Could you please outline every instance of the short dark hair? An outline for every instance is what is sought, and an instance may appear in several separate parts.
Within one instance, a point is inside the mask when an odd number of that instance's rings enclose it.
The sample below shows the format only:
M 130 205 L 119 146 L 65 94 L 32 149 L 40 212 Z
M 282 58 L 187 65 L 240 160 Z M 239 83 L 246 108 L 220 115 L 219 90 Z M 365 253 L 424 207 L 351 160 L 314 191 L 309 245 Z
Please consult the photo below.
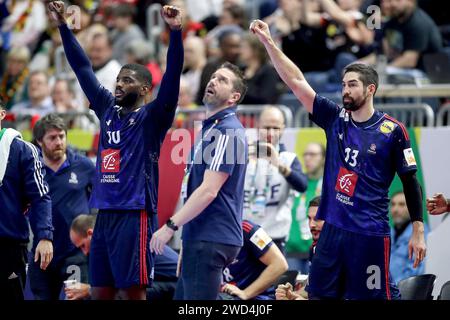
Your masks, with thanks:
M 319 207 L 320 205 L 321 200 L 321 196 L 317 196 L 315 197 L 309 201 L 309 207 Z
M 96 219 L 96 215 L 92 214 L 80 214 L 73 220 L 71 226 L 71 230 L 84 237 L 86 237 L 88 229 L 93 229 L 95 225 Z
M 63 130 L 67 133 L 67 126 L 63 119 L 56 114 L 54 113 L 50 113 L 45 116 L 38 121 L 36 123 L 33 129 L 33 137 L 34 141 L 42 141 L 43 138 L 48 130 L 52 129 L 56 129 Z
M 365 87 L 370 86 L 368 85 L 374 84 L 375 86 L 375 92 L 377 91 L 379 82 L 378 74 L 375 69 L 371 66 L 366 64 L 360 63 L 354 63 L 347 65 L 344 69 L 343 73 L 344 75 L 349 72 L 353 72 L 358 73 L 360 79 Z
M 0 96 L 0 110 L 6 110 L 5 104 L 2 98 Z
M 247 91 L 247 84 L 243 73 L 238 66 L 235 65 L 229 62 L 225 62 L 217 69 L 221 69 L 224 68 L 229 70 L 235 74 L 236 78 L 233 82 L 233 89 L 241 94 L 240 100 L 236 103 L 238 104 L 242 101 Z
M 140 64 L 127 64 L 122 67 L 122 69 L 124 69 L 131 70 L 136 72 L 136 75 L 138 80 L 146 85 L 151 86 L 152 82 L 152 75 L 148 69 L 144 66 Z

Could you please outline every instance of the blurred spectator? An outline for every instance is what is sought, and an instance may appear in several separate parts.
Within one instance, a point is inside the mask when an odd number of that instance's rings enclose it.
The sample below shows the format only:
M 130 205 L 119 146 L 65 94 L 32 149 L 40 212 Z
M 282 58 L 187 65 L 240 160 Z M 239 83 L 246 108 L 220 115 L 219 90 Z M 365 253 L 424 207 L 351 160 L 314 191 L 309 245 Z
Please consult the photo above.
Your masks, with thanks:
M 397 192 L 391 196 L 391 201 L 390 208 L 393 222 L 393 226 L 391 229 L 391 241 L 390 272 L 393 280 L 397 285 L 399 281 L 415 275 L 423 274 L 425 270 L 425 263 L 421 263 L 417 268 L 413 269 L 413 261 L 409 256 L 409 243 L 412 233 L 413 228 L 406 203 L 404 192 Z M 427 226 L 425 223 L 425 240 L 429 231 Z
M 13 105 L 26 98 L 26 92 L 25 88 L 29 73 L 29 70 L 27 66 L 30 60 L 30 53 L 28 47 L 17 47 L 10 50 L 7 56 L 7 63 L 5 73 L 4 71 L 0 85 L 0 95 L 6 110 L 10 110 Z
M 196 118 L 188 114 L 182 112 L 188 110 L 192 110 L 197 108 L 197 104 L 195 104 L 194 100 L 194 96 L 192 92 L 192 88 L 188 82 L 182 78 L 180 80 L 180 87 L 177 113 L 175 119 L 175 127 L 180 128 L 193 127 L 185 121 L 191 122 L 191 118 L 192 119 Z
M 229 62 L 237 65 L 241 65 L 239 60 L 241 47 L 242 36 L 241 32 L 231 30 L 221 34 L 219 38 L 220 56 L 210 59 L 203 69 L 200 80 L 200 85 L 199 89 L 197 93 L 196 103 L 201 105 L 206 86 L 211 76 L 218 68 L 221 65 L 225 62 Z
M 303 193 L 295 193 L 292 209 L 292 222 L 286 246 L 287 258 L 290 269 L 297 270 L 304 274 L 309 273 L 309 249 L 313 240 L 308 223 L 308 219 L 307 206 L 313 198 L 321 195 L 323 175 L 325 159 L 325 148 L 322 144 L 313 142 L 308 144 L 305 149 L 303 155 L 303 162 L 306 174 L 308 179 L 306 191 Z
M 284 252 L 285 241 L 289 233 L 291 222 L 291 214 L 292 198 L 289 193 L 291 189 L 304 192 L 307 186 L 307 178 L 302 172 L 301 164 L 295 153 L 286 151 L 284 144 L 280 142 L 285 129 L 284 116 L 280 109 L 271 106 L 264 109 L 259 119 L 258 141 L 249 146 L 249 160 L 245 177 L 244 198 L 244 218 L 261 226 L 275 242 L 282 252 Z
M 374 32 L 367 27 L 366 22 L 366 18 L 359 10 L 361 4 L 361 0 L 338 0 L 336 4 L 333 0 L 303 0 L 302 22 L 311 27 L 319 28 L 324 28 L 326 32 L 325 43 L 328 49 L 332 54 L 333 67 L 325 72 L 304 74 L 308 81 L 316 91 L 324 91 L 331 90 L 325 86 L 329 83 L 339 84 L 332 89 L 340 90 L 342 70 L 349 64 L 369 54 L 372 50 L 372 45 L 374 41 Z M 316 12 L 311 6 L 312 1 L 316 1 L 322 8 L 323 12 Z
M 11 108 L 11 112 L 17 115 L 39 115 L 41 118 L 47 114 L 55 111 L 55 107 L 52 101 L 50 94 L 50 89 L 49 80 L 47 74 L 43 71 L 34 71 L 30 73 L 28 87 L 28 100 L 16 104 Z
M 49 29 L 50 34 L 48 35 L 50 38 L 43 41 L 29 64 L 29 68 L 31 71 L 38 70 L 47 70 L 49 75 L 56 73 L 61 73 L 65 70 L 56 70 L 56 59 L 57 59 L 55 54 L 57 49 L 61 44 L 61 38 L 58 31 L 55 28 L 50 31 Z
M 154 50 L 151 44 L 143 39 L 141 40 L 135 40 L 129 43 L 126 47 L 126 55 L 125 64 L 135 63 L 145 65 L 150 72 L 152 76 L 152 87 L 156 87 L 161 82 L 162 78 L 162 71 L 160 67 L 154 58 Z
M 4 39 L 3 48 L 6 49 L 13 47 L 27 46 L 33 52 L 41 34 L 47 28 L 47 23 L 45 7 L 42 1 L 32 0 L 16 0 L 10 2 L 9 10 L 10 14 L 4 21 L 1 29 L 3 33 L 8 34 Z
M 391 18 L 384 27 L 383 32 L 383 52 L 388 60 L 389 66 L 408 69 L 423 69 L 422 56 L 427 53 L 434 53 L 442 50 L 442 38 L 438 28 L 432 19 L 421 9 L 417 7 L 416 0 L 390 0 L 389 5 L 391 14 Z M 363 61 L 373 64 L 376 64 L 376 57 L 372 54 L 371 56 L 365 57 Z
M 241 104 L 275 104 L 278 100 L 283 86 L 276 71 L 272 65 L 268 63 L 268 57 L 264 46 L 255 35 L 246 34 L 243 38 L 240 59 L 244 65 L 244 74 L 247 81 L 248 90 Z
M 112 58 L 112 44 L 107 34 L 100 33 L 93 36 L 92 41 L 88 49 L 87 54 L 91 61 L 93 69 L 98 80 L 103 86 L 111 92 L 114 92 L 116 84 L 116 78 L 121 68 L 119 62 Z
M 190 91 L 194 98 L 196 97 L 199 89 L 200 83 L 200 78 L 207 61 L 206 56 L 206 52 L 205 45 L 202 39 L 196 36 L 192 36 L 184 39 L 184 59 L 183 72 L 181 78 L 185 80 L 190 87 Z
M 198 36 L 203 37 L 206 35 L 207 31 L 205 28 L 204 24 L 198 21 L 191 19 L 190 15 L 186 8 L 186 4 L 185 0 L 168 0 L 167 3 L 169 5 L 175 6 L 181 9 L 181 11 L 185 14 L 183 20 L 183 26 L 182 30 L 183 40 L 189 36 Z M 161 38 L 164 44 L 168 45 L 169 34 L 169 30 L 167 29 L 161 34 Z
M 220 51 L 219 48 L 218 39 L 223 32 L 232 31 L 241 32 L 248 29 L 248 24 L 246 19 L 244 7 L 236 4 L 234 4 L 229 6 L 225 6 L 222 13 L 219 18 L 218 25 L 208 32 L 205 38 L 205 41 L 207 45 L 208 56 L 211 57 L 218 56 Z
M 223 0 L 211 0 L 207 1 L 201 0 L 185 0 L 188 15 L 195 21 L 202 21 L 207 18 L 212 16 L 219 17 L 222 12 L 223 6 Z
M 274 284 L 278 279 L 288 268 L 287 262 L 282 253 L 272 240 L 262 228 L 248 220 L 244 220 L 242 224 L 243 228 L 243 235 L 244 243 L 237 257 L 223 272 L 224 283 L 219 299 L 230 300 L 271 300 L 275 299 L 275 291 Z
M 269 26 L 274 39 L 281 47 L 283 52 L 304 72 L 317 71 L 326 71 L 333 67 L 334 63 L 334 54 L 327 48 L 325 40 L 327 31 L 323 28 L 313 28 L 301 23 L 302 11 L 306 10 L 302 0 L 278 0 L 279 8 L 271 15 L 265 19 Z M 317 1 L 313 1 L 308 8 L 308 12 L 317 12 L 320 8 Z
M 112 48 L 113 50 L 113 59 L 118 60 L 121 64 L 125 64 L 126 56 L 126 45 L 134 40 L 141 39 L 145 39 L 144 33 L 141 30 L 137 25 L 133 23 L 133 18 L 136 13 L 136 9 L 134 6 L 127 4 L 121 4 L 113 9 L 112 16 L 112 24 L 114 28 L 110 33 L 111 40 L 113 44 Z
M 51 91 L 51 95 L 53 103 L 55 107 L 55 112 L 60 113 L 64 113 L 72 111 L 77 111 L 77 107 L 74 99 L 75 97 L 74 92 L 70 85 L 68 80 L 64 79 L 57 79 L 54 84 Z

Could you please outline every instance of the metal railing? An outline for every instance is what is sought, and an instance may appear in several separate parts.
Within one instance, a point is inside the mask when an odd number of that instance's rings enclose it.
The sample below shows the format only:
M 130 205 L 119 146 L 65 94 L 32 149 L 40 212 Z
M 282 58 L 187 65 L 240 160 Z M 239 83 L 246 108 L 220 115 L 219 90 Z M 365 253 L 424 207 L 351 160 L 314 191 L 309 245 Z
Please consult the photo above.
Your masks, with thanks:
M 450 124 L 450 102 L 447 102 L 440 107 L 438 113 L 437 111 L 436 120 L 436 125 L 437 127 L 444 126 L 449 126 Z
M 422 103 L 388 103 L 386 104 L 376 104 L 376 109 L 383 111 L 403 123 L 407 127 L 433 127 L 435 122 L 435 115 L 430 105 Z M 295 115 L 295 126 L 300 127 L 318 127 L 309 118 L 309 114 L 303 107 L 297 111 Z
M 252 128 L 257 127 L 259 117 L 264 108 L 268 106 L 274 106 L 279 108 L 283 114 L 285 119 L 285 123 L 286 127 L 293 127 L 293 115 L 291 109 L 283 105 L 239 105 L 237 110 L 239 118 L 243 124 L 244 128 Z M 194 127 L 194 121 L 203 121 L 206 117 L 206 109 L 203 105 L 195 109 L 178 110 L 174 123 L 174 127 L 179 128 L 184 128 L 189 129 Z

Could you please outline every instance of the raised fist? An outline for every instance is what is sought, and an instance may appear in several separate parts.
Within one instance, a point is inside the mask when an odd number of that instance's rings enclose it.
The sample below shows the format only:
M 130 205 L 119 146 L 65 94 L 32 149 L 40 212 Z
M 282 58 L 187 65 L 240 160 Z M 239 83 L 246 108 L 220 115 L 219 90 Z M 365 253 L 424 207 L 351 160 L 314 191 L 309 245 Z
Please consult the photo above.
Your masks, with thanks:
M 181 11 L 178 7 L 166 5 L 161 9 L 161 14 L 163 18 L 170 27 L 170 28 L 174 30 L 178 30 L 182 28 L 182 15 Z

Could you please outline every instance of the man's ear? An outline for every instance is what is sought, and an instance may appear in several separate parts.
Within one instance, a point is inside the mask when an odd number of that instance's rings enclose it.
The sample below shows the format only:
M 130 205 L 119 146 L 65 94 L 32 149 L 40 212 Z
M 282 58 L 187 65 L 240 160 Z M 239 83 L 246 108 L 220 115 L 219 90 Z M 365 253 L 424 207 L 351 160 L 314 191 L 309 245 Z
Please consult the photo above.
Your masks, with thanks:
M 368 87 L 369 92 L 372 94 L 373 97 L 375 95 L 376 87 L 374 84 L 370 84 Z
M 239 101 L 241 97 L 241 94 L 238 92 L 234 92 L 232 95 L 230 100 L 233 102 L 232 105 L 236 105 Z
M 90 236 L 94 235 L 93 234 L 93 229 L 91 228 L 90 227 L 87 231 L 87 235 Z
M 36 139 L 36 143 L 42 148 L 42 141 L 40 141 Z

